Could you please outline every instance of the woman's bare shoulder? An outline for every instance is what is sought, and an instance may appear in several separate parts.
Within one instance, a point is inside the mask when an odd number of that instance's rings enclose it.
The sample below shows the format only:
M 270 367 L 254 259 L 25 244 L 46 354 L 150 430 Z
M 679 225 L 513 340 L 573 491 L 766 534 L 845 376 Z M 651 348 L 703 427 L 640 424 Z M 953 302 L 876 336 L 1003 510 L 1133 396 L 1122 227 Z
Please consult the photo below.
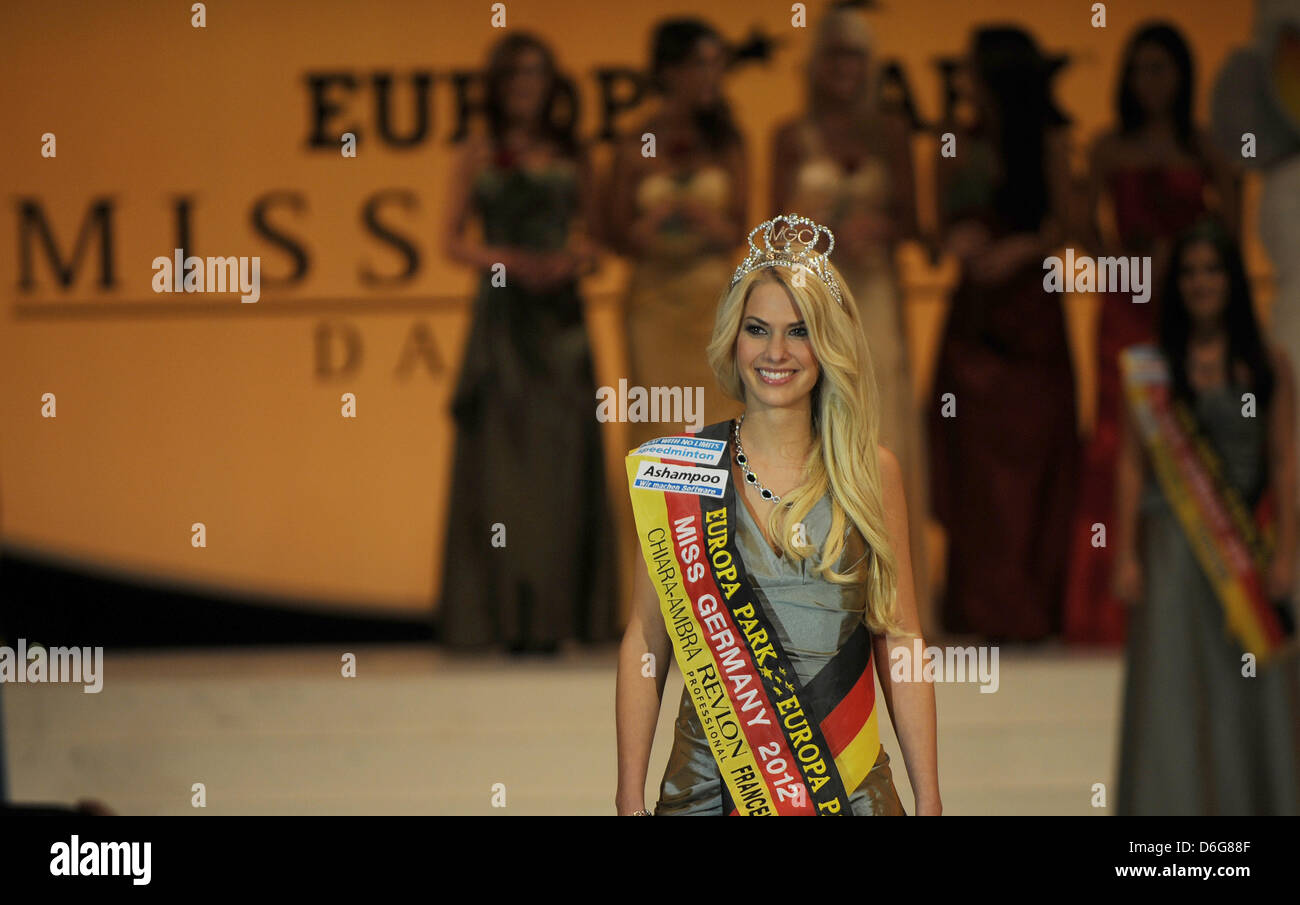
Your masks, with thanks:
M 890 470 L 901 473 L 901 467 L 895 454 L 885 446 L 878 444 L 877 447 L 878 458 L 883 470 Z
M 878 459 L 880 468 L 883 497 L 887 505 L 893 499 L 902 500 L 903 482 L 901 465 L 893 451 L 882 445 L 877 445 Z

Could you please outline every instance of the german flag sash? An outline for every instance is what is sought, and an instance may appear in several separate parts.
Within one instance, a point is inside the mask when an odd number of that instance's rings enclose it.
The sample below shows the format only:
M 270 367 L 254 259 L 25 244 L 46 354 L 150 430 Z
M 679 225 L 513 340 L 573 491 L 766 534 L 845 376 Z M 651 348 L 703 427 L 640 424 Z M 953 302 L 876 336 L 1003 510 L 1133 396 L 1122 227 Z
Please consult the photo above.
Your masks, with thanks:
M 873 766 L 879 749 L 870 631 L 861 624 L 839 652 L 806 687 L 802 685 L 758 594 L 746 573 L 735 542 L 738 498 L 731 483 L 727 442 L 730 422 L 721 422 L 695 434 L 661 438 L 628 453 L 626 464 L 638 536 L 682 676 L 723 781 L 724 813 L 743 815 L 853 815 L 848 799 Z
M 1138 430 L 1159 483 L 1223 609 L 1225 628 L 1245 652 L 1254 653 L 1261 666 L 1287 651 L 1295 640 L 1295 625 L 1286 602 L 1269 601 L 1262 579 L 1273 549 L 1272 495 L 1266 491 L 1253 513 L 1224 476 L 1221 458 L 1200 431 L 1188 406 L 1172 397 L 1168 367 L 1159 350 L 1149 344 L 1126 348 L 1120 355 L 1125 390 Z

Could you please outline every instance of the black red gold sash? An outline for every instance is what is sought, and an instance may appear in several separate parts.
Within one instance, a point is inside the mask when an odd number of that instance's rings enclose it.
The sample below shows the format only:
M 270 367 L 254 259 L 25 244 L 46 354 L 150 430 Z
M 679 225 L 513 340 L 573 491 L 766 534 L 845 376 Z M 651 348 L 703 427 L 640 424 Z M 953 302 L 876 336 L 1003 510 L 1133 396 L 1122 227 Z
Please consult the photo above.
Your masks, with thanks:
M 726 440 L 730 423 L 720 423 L 696 435 L 661 439 L 631 452 L 626 459 L 630 490 L 640 543 L 682 675 L 723 781 L 724 813 L 746 815 L 852 815 L 848 798 L 873 767 L 879 748 L 869 630 L 863 624 L 809 685 L 803 686 L 746 571 L 735 542 L 738 500 L 731 482 Z
M 1218 454 L 1200 432 L 1188 407 L 1172 396 L 1167 364 L 1156 347 L 1145 345 L 1127 348 L 1120 354 L 1125 389 L 1137 428 L 1151 461 L 1156 477 L 1223 609 L 1226 630 L 1245 651 L 1253 653 L 1262 665 L 1286 650 L 1294 640 L 1294 624 L 1285 602 L 1269 601 L 1263 579 L 1273 547 L 1272 495 L 1266 491 L 1253 514 L 1234 487 L 1226 481 Z

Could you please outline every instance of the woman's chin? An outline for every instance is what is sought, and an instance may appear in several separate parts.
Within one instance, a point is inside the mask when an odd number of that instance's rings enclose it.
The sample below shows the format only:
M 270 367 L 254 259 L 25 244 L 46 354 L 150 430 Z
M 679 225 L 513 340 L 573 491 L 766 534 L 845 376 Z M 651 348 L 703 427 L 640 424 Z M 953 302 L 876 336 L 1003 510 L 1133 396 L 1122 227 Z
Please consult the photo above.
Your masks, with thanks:
M 761 382 L 747 386 L 747 397 L 751 405 L 756 402 L 767 408 L 781 408 L 796 407 L 805 403 L 810 392 L 811 388 L 794 383 L 774 386 Z

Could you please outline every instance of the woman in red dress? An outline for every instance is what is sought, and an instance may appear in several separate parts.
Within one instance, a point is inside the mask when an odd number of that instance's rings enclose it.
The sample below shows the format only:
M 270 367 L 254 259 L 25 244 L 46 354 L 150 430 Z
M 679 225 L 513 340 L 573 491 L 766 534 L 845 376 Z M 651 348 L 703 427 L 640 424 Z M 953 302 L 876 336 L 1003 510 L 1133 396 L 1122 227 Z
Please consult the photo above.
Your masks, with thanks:
M 994 641 L 1036 641 L 1059 632 L 1077 457 L 1074 383 L 1061 298 L 1043 288 L 1043 260 L 1060 246 L 1069 226 L 1068 121 L 1050 98 L 1051 67 L 1027 34 L 1016 28 L 983 28 L 976 33 L 969 71 L 975 123 L 969 130 L 954 129 L 956 156 L 942 159 L 939 172 L 944 246 L 961 263 L 961 278 L 951 302 L 938 357 L 930 413 L 933 510 L 948 535 L 948 564 L 942 611 L 943 629 L 956 634 L 976 633 Z
M 1118 126 L 1097 139 L 1091 152 L 1090 179 L 1091 244 L 1097 255 L 1150 257 L 1152 275 L 1164 275 L 1173 240 L 1213 206 L 1224 222 L 1235 228 L 1238 195 L 1232 171 L 1193 122 L 1194 65 L 1187 43 L 1175 28 L 1163 23 L 1150 23 L 1137 29 L 1126 48 L 1116 99 Z M 1147 303 L 1134 303 L 1132 293 L 1102 294 L 1097 337 L 1097 408 L 1093 433 L 1086 450 L 1072 537 L 1062 637 L 1070 643 L 1116 646 L 1124 640 L 1125 608 L 1111 593 L 1112 546 L 1106 541 L 1114 526 L 1115 478 L 1122 397 L 1118 361 L 1122 348 L 1154 340 L 1161 293 L 1156 285 Z M 1113 222 L 1101 225 L 1108 208 Z

